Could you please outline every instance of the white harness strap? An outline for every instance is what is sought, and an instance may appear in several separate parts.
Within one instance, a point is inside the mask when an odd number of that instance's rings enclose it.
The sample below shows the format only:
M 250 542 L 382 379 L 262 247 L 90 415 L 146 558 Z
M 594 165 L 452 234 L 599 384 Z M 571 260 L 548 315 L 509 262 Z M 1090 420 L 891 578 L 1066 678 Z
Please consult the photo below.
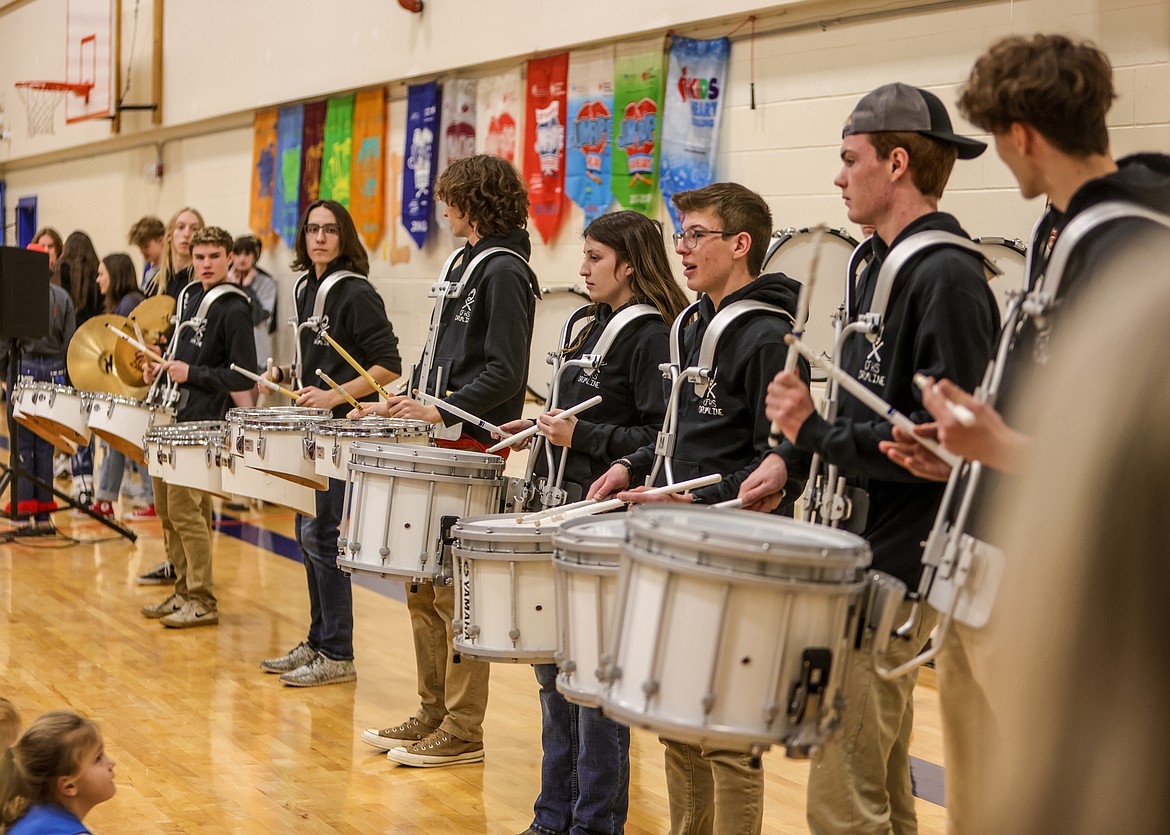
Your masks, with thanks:
M 777 306 L 758 301 L 743 300 L 732 303 L 718 312 L 704 334 L 700 347 L 698 366 L 694 369 L 690 369 L 693 373 L 692 380 L 697 395 L 701 397 L 705 395 L 710 385 L 716 366 L 716 350 L 723 335 L 734 322 L 745 315 L 756 313 L 764 313 L 781 317 L 794 324 L 794 319 L 791 313 Z
M 344 280 L 356 278 L 369 281 L 367 277 L 352 271 L 342 270 L 330 275 L 318 288 L 314 298 L 313 308 L 310 316 L 303 321 L 298 321 L 295 317 L 290 321 L 294 329 L 293 341 L 295 355 L 293 369 L 293 376 L 298 387 L 303 387 L 302 353 L 300 339 L 301 331 L 308 327 L 318 332 L 314 339 L 317 344 L 327 344 L 321 335 L 321 331 L 328 330 L 329 324 L 328 318 L 324 311 L 327 299 L 331 291 Z M 294 306 L 296 306 L 301 292 L 309 280 L 307 274 L 299 279 L 294 288 Z M 295 312 L 299 315 L 299 310 Z
M 587 374 L 593 375 L 599 371 L 613 344 L 624 329 L 635 321 L 648 316 L 655 316 L 659 315 L 656 308 L 648 304 L 637 304 L 625 308 L 616 313 L 605 326 L 592 352 L 584 355 L 574 363 L 581 363 Z

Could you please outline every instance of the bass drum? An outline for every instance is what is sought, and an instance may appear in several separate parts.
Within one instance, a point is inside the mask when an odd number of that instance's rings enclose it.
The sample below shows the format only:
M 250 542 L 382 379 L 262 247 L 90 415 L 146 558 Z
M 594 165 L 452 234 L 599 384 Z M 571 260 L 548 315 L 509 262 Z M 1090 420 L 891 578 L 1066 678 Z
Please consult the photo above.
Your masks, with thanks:
M 810 302 L 809 316 L 804 339 L 817 353 L 830 356 L 834 339 L 833 317 L 845 298 L 845 284 L 850 257 L 859 242 L 843 228 L 826 229 L 821 250 L 817 279 Z M 782 272 L 802 283 L 807 283 L 815 251 L 815 231 L 808 228 L 799 229 L 790 227 L 775 232 L 765 258 L 762 273 Z M 814 369 L 814 378 L 819 373 Z
M 563 327 L 569 316 L 583 304 L 592 302 L 582 285 L 567 285 L 542 288 L 542 297 L 536 306 L 530 355 L 530 365 L 527 385 L 530 393 L 542 403 L 547 402 L 551 392 L 552 366 L 549 360 L 549 354 L 558 350 Z
M 1008 293 L 1024 289 L 1026 280 L 1027 245 L 1018 238 L 1009 239 L 1001 237 L 981 236 L 973 239 L 1004 274 L 993 278 L 988 282 L 994 294 L 1002 317 L 1006 310 Z

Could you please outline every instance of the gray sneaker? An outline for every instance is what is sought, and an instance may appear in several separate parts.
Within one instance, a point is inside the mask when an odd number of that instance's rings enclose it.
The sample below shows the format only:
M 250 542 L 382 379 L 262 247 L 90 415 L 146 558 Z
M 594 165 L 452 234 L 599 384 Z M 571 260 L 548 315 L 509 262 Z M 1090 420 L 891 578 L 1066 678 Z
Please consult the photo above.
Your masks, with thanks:
M 365 729 L 360 737 L 362 741 L 382 751 L 388 751 L 393 748 L 409 746 L 425 738 L 438 729 L 416 718 L 412 717 L 399 725 L 385 729 L 369 728 Z
M 142 607 L 141 612 L 146 618 L 162 618 L 166 616 L 180 611 L 188 601 L 177 593 L 173 593 L 161 603 Z
M 426 738 L 407 747 L 396 747 L 387 752 L 387 759 L 405 765 L 417 767 L 440 767 L 449 765 L 482 762 L 484 758 L 484 750 L 482 742 L 471 742 L 457 738 L 444 731 L 436 730 Z
M 308 687 L 348 682 L 356 680 L 356 670 L 353 660 L 335 660 L 318 653 L 310 662 L 292 671 L 284 673 L 279 679 L 282 684 L 300 687 Z
M 187 600 L 179 611 L 172 613 L 161 618 L 161 623 L 165 626 L 171 628 L 186 628 L 219 624 L 219 618 L 218 611 L 204 602 L 195 600 Z
M 317 653 L 306 642 L 302 642 L 283 656 L 264 660 L 259 663 L 261 669 L 269 673 L 285 673 L 293 671 L 308 664 L 316 657 Z

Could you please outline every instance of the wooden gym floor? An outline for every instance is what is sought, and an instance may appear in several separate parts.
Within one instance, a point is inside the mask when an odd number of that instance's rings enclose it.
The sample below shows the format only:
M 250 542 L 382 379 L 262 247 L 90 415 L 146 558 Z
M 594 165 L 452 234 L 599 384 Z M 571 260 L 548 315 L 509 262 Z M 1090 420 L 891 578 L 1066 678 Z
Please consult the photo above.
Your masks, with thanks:
M 397 724 L 417 709 L 411 636 L 400 585 L 354 588 L 357 683 L 302 689 L 285 687 L 257 668 L 258 660 L 283 653 L 307 634 L 308 606 L 303 567 L 288 555 L 293 515 L 276 507 L 226 517 L 215 540 L 215 577 L 222 622 L 216 627 L 170 631 L 139 615 L 139 608 L 169 595 L 169 587 L 138 587 L 134 577 L 164 558 L 158 521 L 129 523 L 140 537 L 133 545 L 94 522 L 63 512 L 54 515 L 57 526 L 77 543 L 47 537 L 0 546 L 0 693 L 16 703 L 26 724 L 46 709 L 72 708 L 99 721 L 117 766 L 118 793 L 85 820 L 95 833 L 521 833 L 529 823 L 539 786 L 540 714 L 536 681 L 528 665 L 495 664 L 485 728 L 486 763 L 437 769 L 400 768 L 358 739 L 363 727 Z M 933 670 L 924 670 L 917 689 L 914 764 L 920 795 L 918 810 L 921 833 L 945 832 L 945 813 L 940 805 L 942 750 Z M 651 733 L 634 731 L 628 833 L 666 833 L 668 820 L 661 746 Z M 765 833 L 803 833 L 807 762 L 788 760 L 776 748 L 766 755 Z

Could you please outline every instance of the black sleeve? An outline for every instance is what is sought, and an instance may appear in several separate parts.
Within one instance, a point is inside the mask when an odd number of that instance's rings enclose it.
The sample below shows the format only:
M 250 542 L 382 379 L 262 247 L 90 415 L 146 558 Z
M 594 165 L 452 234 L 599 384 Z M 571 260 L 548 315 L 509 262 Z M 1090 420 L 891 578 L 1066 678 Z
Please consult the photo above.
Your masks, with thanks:
M 351 353 L 359 353 L 367 368 L 377 365 L 401 375 L 402 363 L 398 348 L 398 339 L 386 314 L 384 301 L 370 282 L 350 278 L 345 284 L 356 288 L 355 292 L 346 295 L 344 304 L 338 312 L 343 319 L 341 328 L 343 333 L 348 335 Z

